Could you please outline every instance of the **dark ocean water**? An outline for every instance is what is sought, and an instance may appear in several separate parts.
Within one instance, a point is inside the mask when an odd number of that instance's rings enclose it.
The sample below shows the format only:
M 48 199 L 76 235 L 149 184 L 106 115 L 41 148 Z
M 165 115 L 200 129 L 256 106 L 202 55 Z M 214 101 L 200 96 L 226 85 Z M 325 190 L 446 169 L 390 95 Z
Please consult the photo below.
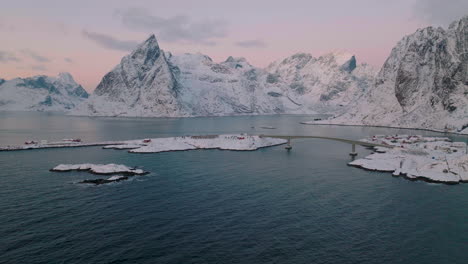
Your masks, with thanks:
M 348 166 L 350 146 L 343 143 L 309 139 L 293 141 L 293 150 L 289 153 L 281 146 L 250 152 L 206 150 L 152 154 L 130 154 L 125 151 L 105 150 L 98 147 L 70 149 L 56 149 L 10 152 L 0 152 L 0 263 L 468 263 L 468 183 L 454 186 L 413 182 L 384 173 L 370 172 Z M 67 137 L 80 137 L 86 141 L 153 137 L 192 134 L 232 133 L 236 132 L 334 136 L 357 139 L 374 134 L 394 133 L 440 135 L 429 132 L 376 128 L 317 126 L 299 125 L 300 121 L 311 120 L 306 116 L 222 117 L 216 118 L 150 119 L 69 117 L 55 114 L 35 113 L 0 113 L 0 145 L 17 144 L 29 139 L 59 139 Z M 59 163 L 117 163 L 142 167 L 152 173 L 128 181 L 94 187 L 78 184 L 78 181 L 95 177 L 84 172 L 54 173 L 48 170 Z M 359 158 L 370 152 L 366 149 L 358 148 Z M 277 130 L 262 130 L 259 126 L 275 126 Z M 467 140 L 461 136 L 454 140 Z

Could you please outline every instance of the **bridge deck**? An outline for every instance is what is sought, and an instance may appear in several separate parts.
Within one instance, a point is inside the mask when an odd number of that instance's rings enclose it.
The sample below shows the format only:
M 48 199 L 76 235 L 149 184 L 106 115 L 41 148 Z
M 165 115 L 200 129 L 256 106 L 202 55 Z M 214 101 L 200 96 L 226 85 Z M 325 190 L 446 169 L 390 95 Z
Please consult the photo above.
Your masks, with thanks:
M 394 146 L 389 145 L 379 144 L 361 141 L 341 138 L 328 137 L 316 136 L 297 136 L 277 135 L 265 135 L 263 134 L 258 136 L 262 137 L 279 138 L 288 140 L 289 139 L 306 139 L 304 138 L 319 139 L 330 140 L 342 142 L 346 143 L 351 144 L 359 145 L 369 147 L 380 147 L 393 148 Z

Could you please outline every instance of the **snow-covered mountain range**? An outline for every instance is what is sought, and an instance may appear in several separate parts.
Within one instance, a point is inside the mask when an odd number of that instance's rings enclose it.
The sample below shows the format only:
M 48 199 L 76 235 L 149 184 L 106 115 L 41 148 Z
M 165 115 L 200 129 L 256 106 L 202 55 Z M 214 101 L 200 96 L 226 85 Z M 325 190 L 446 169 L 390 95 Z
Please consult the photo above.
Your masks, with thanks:
M 207 56 L 200 54 L 185 54 L 176 56 L 161 50 L 153 34 L 128 55 L 121 59 L 121 63 L 105 76 L 88 100 L 73 110 L 71 114 L 80 115 L 113 116 L 152 116 L 156 117 L 270 114 L 286 113 L 291 114 L 314 113 L 342 113 L 367 91 L 372 83 L 375 72 L 368 64 L 357 64 L 354 55 L 344 52 L 335 52 L 316 58 L 309 54 L 296 54 L 283 60 L 271 64 L 265 69 L 257 68 L 248 63 L 246 59 L 229 57 L 225 62 L 217 63 Z
M 468 132 L 468 15 L 451 24 L 448 29 L 430 27 L 418 30 L 399 41 L 378 73 L 367 64 L 358 64 L 354 55 L 343 51 L 337 51 L 318 57 L 303 53 L 299 53 L 273 63 L 263 69 L 252 66 L 245 58 L 230 57 L 219 64 L 204 54 L 189 54 L 175 55 L 161 50 L 154 35 L 150 36 L 108 73 L 103 78 L 91 96 L 78 85 L 69 74 L 60 74 L 57 78 L 42 76 L 6 81 L 0 78 L 0 110 L 59 110 L 72 109 L 70 113 L 76 115 L 105 116 L 136 116 L 159 117 L 274 114 L 304 114 L 327 113 L 338 117 L 318 123 L 332 124 L 371 125 L 461 131 Z
M 73 108 L 85 100 L 88 96 L 88 94 L 81 85 L 77 84 L 69 73 L 61 73 L 56 77 L 40 76 L 36 76 L 28 78 L 17 78 L 10 80 L 0 79 L 0 111 L 66 111 Z
M 452 23 L 448 29 L 429 27 L 417 30 L 414 34 L 404 37 L 394 48 L 376 77 L 374 86 L 356 107 L 335 119 L 326 121 L 322 123 L 390 126 L 396 127 L 421 128 L 440 130 L 463 131 L 468 134 L 468 80 L 468 15 L 461 19 Z

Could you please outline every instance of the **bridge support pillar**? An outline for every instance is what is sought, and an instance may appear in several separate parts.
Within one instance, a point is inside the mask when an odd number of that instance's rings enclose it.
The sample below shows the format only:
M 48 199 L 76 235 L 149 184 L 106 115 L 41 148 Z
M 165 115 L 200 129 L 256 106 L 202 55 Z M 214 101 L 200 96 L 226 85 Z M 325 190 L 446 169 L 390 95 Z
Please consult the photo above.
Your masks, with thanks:
M 355 149 L 356 148 L 355 144 L 352 144 L 352 150 L 350 154 L 349 155 L 354 157 L 355 156 L 359 155 L 358 154 Z
M 287 146 L 284 148 L 289 151 L 292 149 L 291 142 L 291 138 L 288 138 L 287 142 Z

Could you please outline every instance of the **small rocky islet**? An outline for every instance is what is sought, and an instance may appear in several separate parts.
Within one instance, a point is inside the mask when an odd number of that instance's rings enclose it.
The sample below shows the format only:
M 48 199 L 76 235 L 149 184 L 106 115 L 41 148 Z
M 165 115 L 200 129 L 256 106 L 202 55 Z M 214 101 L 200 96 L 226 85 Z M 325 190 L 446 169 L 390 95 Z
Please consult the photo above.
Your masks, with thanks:
M 98 185 L 122 181 L 127 180 L 132 176 L 146 175 L 146 174 L 150 173 L 141 169 L 134 168 L 119 164 L 94 164 L 88 163 L 84 164 L 62 164 L 58 165 L 49 171 L 58 172 L 84 171 L 97 175 L 106 175 L 111 177 L 104 179 L 99 178 L 97 179 L 90 179 L 84 180 L 78 183 L 89 184 L 93 184 Z

